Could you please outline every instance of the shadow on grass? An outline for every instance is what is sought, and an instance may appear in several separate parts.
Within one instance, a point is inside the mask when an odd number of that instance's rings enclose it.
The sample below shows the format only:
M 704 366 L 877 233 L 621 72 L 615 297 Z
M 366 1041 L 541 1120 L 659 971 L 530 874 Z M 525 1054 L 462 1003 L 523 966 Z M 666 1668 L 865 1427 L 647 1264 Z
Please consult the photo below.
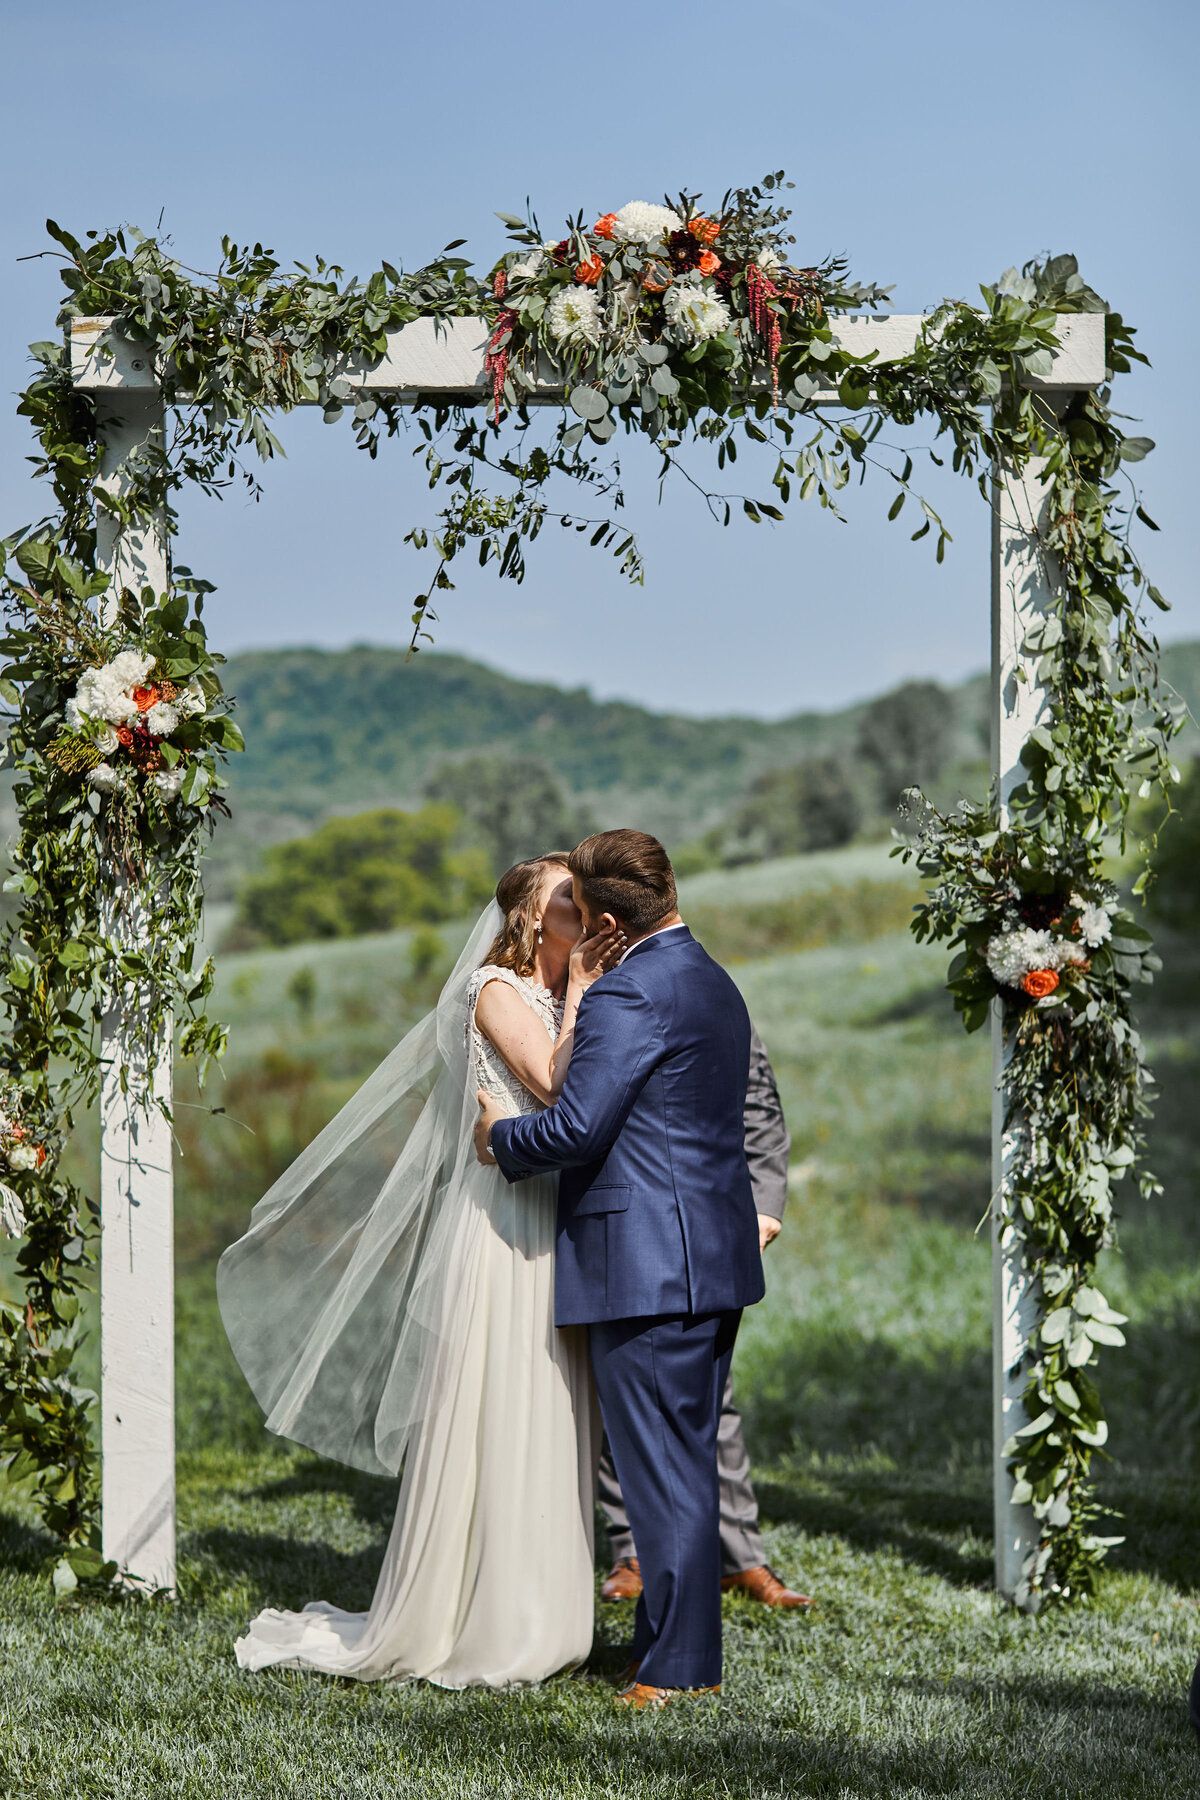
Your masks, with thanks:
M 15 1503 L 1 1482 L 0 1485 L 0 1519 L 0 1566 L 10 1571 L 40 1575 L 51 1560 L 56 1560 L 61 1548 L 58 1541 L 47 1532 L 36 1528 L 7 1509 Z
M 756 1343 L 737 1371 L 749 1442 L 755 1465 L 769 1472 L 757 1490 L 766 1520 L 794 1523 L 810 1534 L 836 1534 L 863 1551 L 892 1548 L 911 1564 L 960 1584 L 989 1584 L 992 1525 L 991 1461 L 991 1350 L 930 1347 L 856 1335 L 845 1328 L 795 1322 L 768 1344 Z M 1173 1307 L 1129 1326 L 1129 1349 L 1107 1359 L 1100 1373 L 1109 1412 L 1115 1461 L 1096 1457 L 1099 1498 L 1122 1515 L 1110 1528 L 1127 1540 L 1112 1554 L 1111 1565 L 1191 1587 L 1200 1582 L 1200 1413 L 1194 1373 L 1200 1365 L 1200 1323 Z
M 365 1611 L 369 1607 L 379 1572 L 382 1549 L 377 1543 L 353 1552 L 340 1552 L 324 1541 L 222 1527 L 213 1527 L 187 1533 L 186 1554 L 192 1564 L 215 1566 L 224 1582 L 237 1577 L 247 1579 L 266 1604 L 296 1611 L 313 1599 L 326 1599 L 349 1611 Z M 205 1585 L 203 1577 L 196 1575 L 196 1592 Z

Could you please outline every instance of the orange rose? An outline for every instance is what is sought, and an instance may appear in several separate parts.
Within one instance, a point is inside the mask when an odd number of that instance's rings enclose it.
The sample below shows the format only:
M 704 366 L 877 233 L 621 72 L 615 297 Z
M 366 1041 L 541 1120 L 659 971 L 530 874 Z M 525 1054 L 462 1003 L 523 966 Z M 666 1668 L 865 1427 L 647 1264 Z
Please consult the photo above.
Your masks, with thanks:
M 604 269 L 604 263 L 599 254 L 594 254 L 587 262 L 577 266 L 574 272 L 576 283 L 587 286 L 593 286 L 599 281 Z
M 134 740 L 132 729 L 126 725 L 118 725 L 115 728 L 118 739 L 121 745 L 126 749 L 130 748 Z
M 37 1167 L 42 1167 L 46 1159 L 46 1150 L 44 1146 L 39 1145 L 37 1148 Z
M 698 267 L 701 273 L 706 276 L 714 274 L 721 265 L 720 259 L 710 250 L 705 250 L 700 256 Z
M 602 216 L 595 224 L 593 228 L 593 234 L 607 240 L 612 240 L 614 235 L 614 228 L 617 217 L 616 212 L 609 212 Z
M 687 229 L 694 238 L 701 244 L 707 247 L 713 244 L 720 233 L 721 223 L 699 215 L 688 221 Z
M 160 693 L 158 687 L 152 684 L 147 686 L 137 686 L 132 691 L 132 698 L 139 711 L 146 712 L 160 700 Z
M 1021 984 L 1023 991 L 1032 998 L 1039 999 L 1052 993 L 1059 986 L 1059 976 L 1057 972 L 1047 969 L 1033 970 L 1024 976 Z
M 662 293 L 674 278 L 668 266 L 660 262 L 650 266 L 643 276 L 642 285 L 643 289 L 652 293 Z

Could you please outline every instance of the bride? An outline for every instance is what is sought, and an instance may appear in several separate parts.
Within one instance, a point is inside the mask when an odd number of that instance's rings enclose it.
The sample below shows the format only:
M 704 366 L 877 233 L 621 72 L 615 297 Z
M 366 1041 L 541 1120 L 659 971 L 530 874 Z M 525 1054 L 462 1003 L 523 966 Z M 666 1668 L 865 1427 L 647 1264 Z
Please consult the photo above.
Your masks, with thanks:
M 431 1014 L 391 1054 L 255 1208 L 248 1232 L 221 1257 L 217 1279 L 221 1312 L 232 1347 L 273 1431 L 355 1467 L 402 1476 L 396 1516 L 370 1609 L 356 1614 L 316 1600 L 297 1613 L 268 1608 L 235 1644 L 243 1668 L 286 1664 L 366 1681 L 415 1675 L 448 1688 L 538 1681 L 587 1657 L 593 1634 L 593 1496 L 600 1432 L 584 1328 L 556 1329 L 552 1321 L 557 1177 L 507 1184 L 497 1168 L 478 1166 L 471 1143 L 478 1088 L 498 1097 L 511 1115 L 553 1104 L 566 1073 L 580 995 L 625 947 L 612 933 L 584 941 L 564 856 L 554 852 L 507 871 Z

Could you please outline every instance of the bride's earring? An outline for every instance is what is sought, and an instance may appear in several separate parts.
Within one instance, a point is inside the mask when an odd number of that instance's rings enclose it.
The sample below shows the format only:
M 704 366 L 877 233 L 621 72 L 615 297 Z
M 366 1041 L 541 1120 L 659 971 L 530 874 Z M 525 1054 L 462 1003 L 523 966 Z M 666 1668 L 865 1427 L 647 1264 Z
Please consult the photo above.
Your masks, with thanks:
M 539 949 L 542 944 L 542 929 L 540 924 L 537 929 L 537 942 Z

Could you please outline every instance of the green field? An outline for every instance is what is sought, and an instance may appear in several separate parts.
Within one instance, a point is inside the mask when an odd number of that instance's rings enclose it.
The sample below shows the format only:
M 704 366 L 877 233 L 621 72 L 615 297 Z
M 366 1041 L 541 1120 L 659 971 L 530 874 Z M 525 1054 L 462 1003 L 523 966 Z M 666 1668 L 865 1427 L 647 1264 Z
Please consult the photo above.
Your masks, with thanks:
M 1109 1352 L 1100 1372 L 1114 1425 L 1102 1493 L 1123 1512 L 1125 1536 L 1092 1607 L 1034 1620 L 1014 1614 L 991 1595 L 989 1255 L 978 1225 L 988 1203 L 988 1044 L 963 1035 L 939 990 L 943 959 L 895 928 L 854 942 L 841 919 L 824 944 L 731 964 L 776 1062 L 794 1140 L 791 1204 L 784 1234 L 768 1255 L 769 1298 L 747 1317 L 736 1365 L 772 1559 L 819 1598 L 812 1617 L 777 1617 L 736 1598 L 726 1600 L 726 1692 L 639 1722 L 614 1714 L 610 1689 L 629 1609 L 598 1608 L 598 1644 L 589 1670 L 530 1692 L 449 1694 L 415 1684 L 364 1689 L 291 1672 L 238 1673 L 231 1642 L 255 1609 L 323 1595 L 366 1606 L 394 1502 L 394 1488 L 266 1438 L 219 1332 L 211 1267 L 265 1185 L 436 991 L 439 973 L 413 977 L 406 933 L 223 959 L 220 995 L 236 1031 L 214 1118 L 184 1092 L 178 1201 L 181 1578 L 178 1600 L 51 1603 L 42 1567 L 49 1547 L 12 1496 L 2 1511 L 0 1746 L 4 1796 L 334 1797 L 521 1796 L 694 1800 L 772 1795 L 1163 1799 L 1200 1793 L 1200 1757 L 1185 1718 L 1185 1685 L 1200 1644 L 1200 1260 L 1195 1254 L 1196 1083 L 1200 1065 L 1200 952 L 1168 942 L 1166 972 L 1143 1013 L 1162 1086 L 1153 1145 L 1166 1193 L 1148 1205 L 1127 1194 L 1123 1258 L 1104 1271 L 1104 1288 L 1131 1318 L 1128 1350 Z M 857 852 L 693 879 L 684 910 L 717 909 L 732 933 L 737 912 L 909 880 L 902 870 Z

